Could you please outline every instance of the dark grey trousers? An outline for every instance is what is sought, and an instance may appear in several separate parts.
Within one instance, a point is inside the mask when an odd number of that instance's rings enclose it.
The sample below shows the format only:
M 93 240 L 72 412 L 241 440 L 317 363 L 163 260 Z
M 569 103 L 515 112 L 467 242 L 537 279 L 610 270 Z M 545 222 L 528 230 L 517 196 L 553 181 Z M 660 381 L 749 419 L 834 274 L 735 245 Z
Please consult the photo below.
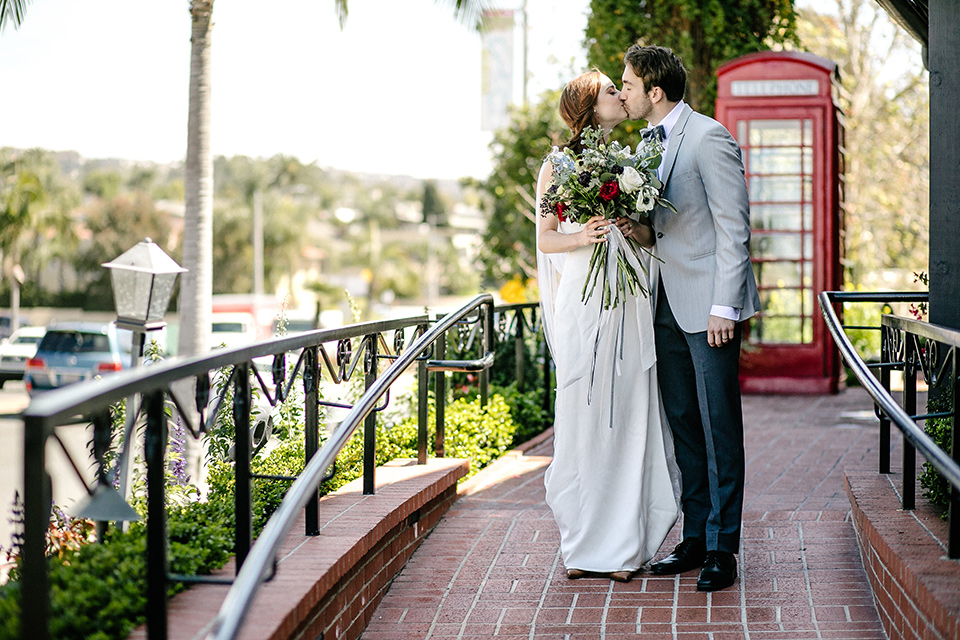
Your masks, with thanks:
M 683 538 L 698 538 L 705 541 L 707 549 L 738 553 L 740 538 L 744 480 L 743 422 L 739 382 L 739 361 L 742 326 L 738 322 L 734 339 L 722 347 L 709 347 L 706 332 L 686 333 L 677 324 L 661 283 L 658 293 L 655 327 L 658 379 L 668 422 L 674 437 L 675 450 L 682 481 Z

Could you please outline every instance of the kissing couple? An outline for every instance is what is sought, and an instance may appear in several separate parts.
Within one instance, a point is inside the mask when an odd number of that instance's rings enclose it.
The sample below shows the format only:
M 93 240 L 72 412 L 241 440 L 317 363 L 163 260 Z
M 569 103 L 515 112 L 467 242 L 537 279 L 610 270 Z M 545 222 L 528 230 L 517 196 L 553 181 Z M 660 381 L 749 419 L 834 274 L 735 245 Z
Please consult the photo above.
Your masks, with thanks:
M 740 147 L 721 123 L 694 111 L 683 100 L 687 75 L 681 60 L 667 47 L 633 45 L 625 54 L 621 89 L 601 72 L 590 71 L 567 83 L 558 110 L 572 133 L 562 152 L 575 158 L 570 171 L 587 171 L 598 130 L 605 146 L 613 129 L 625 119 L 647 121 L 644 137 L 660 155 L 655 170 L 661 203 L 647 211 L 627 200 L 631 215 L 610 216 L 607 197 L 617 189 L 607 189 L 602 208 L 572 212 L 559 199 L 570 190 L 588 194 L 602 183 L 587 176 L 572 190 L 560 186 L 559 166 L 548 157 L 539 172 L 537 231 L 538 276 L 545 332 L 556 367 L 557 387 L 554 426 L 554 457 L 545 474 L 546 498 L 561 533 L 561 552 L 569 579 L 600 575 L 624 583 L 651 561 L 682 514 L 682 539 L 672 552 L 646 567 L 657 576 L 699 570 L 698 591 L 724 590 L 737 582 L 744 481 L 743 421 L 738 377 L 742 325 L 760 306 L 750 258 L 749 202 Z M 622 293 L 614 313 L 605 312 L 602 295 L 583 296 L 596 244 L 641 247 L 643 290 Z

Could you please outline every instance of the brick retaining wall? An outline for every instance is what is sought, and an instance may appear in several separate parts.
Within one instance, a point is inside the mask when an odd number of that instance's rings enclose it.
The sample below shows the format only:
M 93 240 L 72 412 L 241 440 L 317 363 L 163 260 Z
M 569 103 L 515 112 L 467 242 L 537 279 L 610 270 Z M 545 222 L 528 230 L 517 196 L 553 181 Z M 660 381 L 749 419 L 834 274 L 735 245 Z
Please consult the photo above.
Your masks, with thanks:
M 892 640 L 955 640 L 960 638 L 960 561 L 948 559 L 946 551 L 947 526 L 923 500 L 921 490 L 917 488 L 917 509 L 913 512 L 901 510 L 897 489 L 902 486 L 901 474 L 883 474 L 867 472 L 844 473 L 845 487 L 852 506 L 852 514 L 864 567 L 868 576 L 886 634 Z
M 245 618 L 239 638 L 246 640 L 353 640 L 359 637 L 391 581 L 457 496 L 457 481 L 468 471 L 469 461 L 454 459 L 430 459 L 427 465 L 416 465 L 414 460 L 396 460 L 376 470 L 376 495 L 363 496 L 361 478 L 320 499 L 320 536 L 305 537 L 303 514 L 288 535 L 280 552 L 276 576 L 261 588 Z M 221 585 L 195 585 L 169 602 L 168 635 L 169 640 L 202 640 L 229 587 Z M 234 569 L 232 562 L 214 575 L 233 577 Z M 138 640 L 148 637 L 143 626 L 129 637 Z

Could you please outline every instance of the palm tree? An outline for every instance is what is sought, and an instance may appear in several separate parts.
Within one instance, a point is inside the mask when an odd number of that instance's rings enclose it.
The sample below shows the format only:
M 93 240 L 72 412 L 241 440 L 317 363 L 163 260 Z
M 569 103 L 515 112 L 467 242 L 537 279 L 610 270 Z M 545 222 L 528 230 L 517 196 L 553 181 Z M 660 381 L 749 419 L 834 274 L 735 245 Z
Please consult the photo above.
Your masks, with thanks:
M 183 267 L 187 269 L 181 279 L 178 314 L 179 320 L 178 354 L 187 356 L 206 352 L 209 348 L 212 296 L 213 160 L 210 145 L 210 91 L 211 77 L 210 38 L 214 0 L 190 0 L 190 12 L 192 21 L 187 150 L 185 172 L 185 226 L 183 242 Z
M 192 23 L 187 159 L 185 173 L 185 228 L 183 250 L 183 267 L 187 269 L 181 281 L 178 315 L 180 324 L 178 351 L 179 355 L 194 355 L 208 350 L 210 339 L 210 317 L 212 302 L 212 234 L 213 162 L 209 139 L 210 121 L 210 38 L 214 0 L 189 0 Z M 452 6 L 456 17 L 463 22 L 479 27 L 485 0 L 438 0 Z M 344 26 L 348 13 L 348 0 L 333 0 L 340 27 Z

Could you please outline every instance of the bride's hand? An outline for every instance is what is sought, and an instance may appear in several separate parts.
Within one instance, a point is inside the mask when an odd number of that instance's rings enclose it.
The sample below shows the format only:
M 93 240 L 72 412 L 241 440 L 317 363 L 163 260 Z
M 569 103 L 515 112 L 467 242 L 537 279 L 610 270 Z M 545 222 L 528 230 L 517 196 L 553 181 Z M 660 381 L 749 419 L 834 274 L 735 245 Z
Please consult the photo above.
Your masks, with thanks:
M 603 216 L 597 215 L 589 219 L 585 224 L 585 228 L 580 232 L 581 240 L 583 246 L 605 242 L 606 240 L 605 236 L 609 231 L 608 227 L 611 222 Z

